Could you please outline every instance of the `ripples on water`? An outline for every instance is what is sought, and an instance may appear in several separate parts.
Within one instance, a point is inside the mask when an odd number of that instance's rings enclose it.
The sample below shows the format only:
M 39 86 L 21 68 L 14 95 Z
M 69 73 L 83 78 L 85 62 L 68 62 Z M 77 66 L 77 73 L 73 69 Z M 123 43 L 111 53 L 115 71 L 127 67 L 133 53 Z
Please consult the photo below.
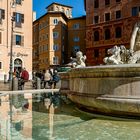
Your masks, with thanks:
M 9 96 L 1 97 L 0 112 L 0 140 L 140 140 L 140 124 L 139 120 L 121 119 L 120 118 L 116 119 L 107 117 L 92 115 L 87 114 L 80 111 L 71 103 L 61 99 L 59 95 L 53 96 L 50 94 L 44 94 L 33 96 L 30 94 L 26 95 L 15 95 L 10 97 L 13 101 L 9 103 Z M 12 110 L 12 113 L 9 112 Z

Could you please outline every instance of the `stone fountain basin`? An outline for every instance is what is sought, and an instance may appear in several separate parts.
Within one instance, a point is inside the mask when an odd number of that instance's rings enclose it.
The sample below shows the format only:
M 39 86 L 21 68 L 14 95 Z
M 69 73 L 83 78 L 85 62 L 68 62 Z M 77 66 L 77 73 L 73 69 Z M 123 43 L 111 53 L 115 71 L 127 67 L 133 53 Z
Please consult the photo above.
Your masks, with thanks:
M 88 67 L 71 69 L 71 70 L 65 73 L 60 73 L 61 77 L 61 92 L 67 94 L 68 98 L 72 101 L 81 106 L 91 111 L 94 111 L 111 115 L 113 114 L 117 115 L 121 115 L 140 116 L 140 64 L 126 64 L 124 65 L 108 65 Z

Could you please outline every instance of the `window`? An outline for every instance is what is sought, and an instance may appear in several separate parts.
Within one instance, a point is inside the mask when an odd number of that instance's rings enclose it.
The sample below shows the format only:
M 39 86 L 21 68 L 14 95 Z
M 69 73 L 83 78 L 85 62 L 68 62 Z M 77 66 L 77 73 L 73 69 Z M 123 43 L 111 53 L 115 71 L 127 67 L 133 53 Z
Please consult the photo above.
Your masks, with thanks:
M 79 37 L 74 37 L 73 41 L 74 39 L 74 42 L 79 42 Z
M 54 57 L 53 58 L 53 64 L 57 65 L 58 63 L 58 57 L 56 56 Z
M 53 23 L 55 24 L 53 25 L 57 25 L 58 23 L 58 19 L 54 19 Z
M 106 13 L 105 16 L 105 21 L 109 21 L 110 19 L 110 13 Z
M 110 0 L 105 0 L 105 4 L 106 6 L 110 4 Z
M 132 10 L 132 16 L 138 16 L 138 11 L 139 13 L 138 7 L 133 7 Z
M 51 11 L 54 11 L 54 9 L 55 8 L 51 7 Z
M 14 11 L 13 15 L 15 19 L 16 24 L 15 22 L 16 27 L 21 27 L 21 23 L 24 23 L 24 14 L 19 13 L 15 13 Z
M 0 10 L 0 25 L 2 23 L 2 19 L 5 19 L 5 10 L 1 9 Z
M 94 8 L 99 8 L 99 0 L 95 0 L 94 3 Z
M 56 7 L 56 11 L 59 11 L 59 7 L 57 5 Z
M 99 41 L 99 31 L 95 31 L 94 34 L 94 41 Z
M 0 69 L 2 69 L 2 62 L 0 62 Z
M 62 12 L 65 13 L 64 7 L 63 9 L 62 7 Z
M 94 22 L 95 24 L 99 23 L 99 16 L 94 16 Z
M 48 39 L 48 34 L 46 34 L 46 39 Z
M 59 36 L 58 32 L 53 32 L 53 37 L 54 39 L 58 38 L 58 34 Z
M 105 29 L 105 40 L 109 40 L 110 38 L 110 29 Z
M 122 34 L 122 30 L 121 27 L 116 27 L 115 31 L 116 35 L 116 38 L 121 38 Z
M 73 27 L 75 29 L 79 29 L 79 24 L 77 23 L 78 24 L 74 24 Z
M 24 46 L 24 36 L 18 35 L 14 35 L 13 39 L 15 40 L 13 41 L 15 44 L 16 45 Z
M 73 49 L 74 54 L 75 53 L 79 51 L 80 51 L 80 47 L 78 46 L 74 46 Z
M 117 11 L 116 12 L 116 19 L 120 19 L 121 17 L 121 11 L 119 10 Z
M 56 51 L 60 50 L 59 49 L 59 48 L 58 44 L 54 44 L 53 46 L 53 50 Z
M 66 10 L 66 15 L 69 16 L 69 9 Z
M 20 35 L 16 35 L 16 45 L 21 45 L 21 36 Z
M 95 49 L 94 52 L 94 56 L 95 58 L 99 57 L 99 49 Z
M 20 4 L 21 5 L 22 4 L 22 0 L 16 0 L 16 4 Z
M 116 2 L 121 2 L 121 0 L 116 0 Z
M 45 51 L 49 50 L 48 49 L 48 44 L 46 44 L 45 47 Z

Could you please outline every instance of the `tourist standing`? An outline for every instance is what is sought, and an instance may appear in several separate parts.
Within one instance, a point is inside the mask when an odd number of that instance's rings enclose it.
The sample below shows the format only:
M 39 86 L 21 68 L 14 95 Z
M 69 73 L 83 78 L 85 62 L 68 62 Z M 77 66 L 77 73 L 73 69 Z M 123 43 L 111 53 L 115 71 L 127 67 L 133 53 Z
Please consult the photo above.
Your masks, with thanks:
M 29 79 L 29 73 L 28 72 L 24 67 L 21 72 L 21 83 L 22 89 L 24 89 L 25 81 L 26 83 Z
M 59 82 L 60 78 L 60 76 L 58 74 L 57 70 L 54 70 L 53 75 L 53 88 L 55 89 L 56 88 L 56 84 Z
M 46 88 L 46 86 L 47 82 L 50 87 L 50 83 L 52 79 L 52 75 L 50 74 L 49 70 L 46 70 L 45 74 L 44 75 L 44 88 Z

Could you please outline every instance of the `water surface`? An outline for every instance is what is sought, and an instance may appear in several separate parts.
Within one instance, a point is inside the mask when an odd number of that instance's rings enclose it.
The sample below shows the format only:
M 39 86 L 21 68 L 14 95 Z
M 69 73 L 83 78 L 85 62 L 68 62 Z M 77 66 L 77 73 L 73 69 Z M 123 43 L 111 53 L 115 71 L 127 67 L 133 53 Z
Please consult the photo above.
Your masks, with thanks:
M 56 95 L 56 96 L 50 94 L 49 96 L 45 94 L 40 95 L 32 96 L 32 94 L 28 94 L 24 95 L 16 95 L 10 96 L 11 103 L 8 96 L 1 97 L 0 110 L 0 140 L 140 140 L 140 120 L 124 119 L 118 118 L 104 117 L 93 115 L 89 115 L 80 111 L 71 103 L 60 99 L 60 96 Z

